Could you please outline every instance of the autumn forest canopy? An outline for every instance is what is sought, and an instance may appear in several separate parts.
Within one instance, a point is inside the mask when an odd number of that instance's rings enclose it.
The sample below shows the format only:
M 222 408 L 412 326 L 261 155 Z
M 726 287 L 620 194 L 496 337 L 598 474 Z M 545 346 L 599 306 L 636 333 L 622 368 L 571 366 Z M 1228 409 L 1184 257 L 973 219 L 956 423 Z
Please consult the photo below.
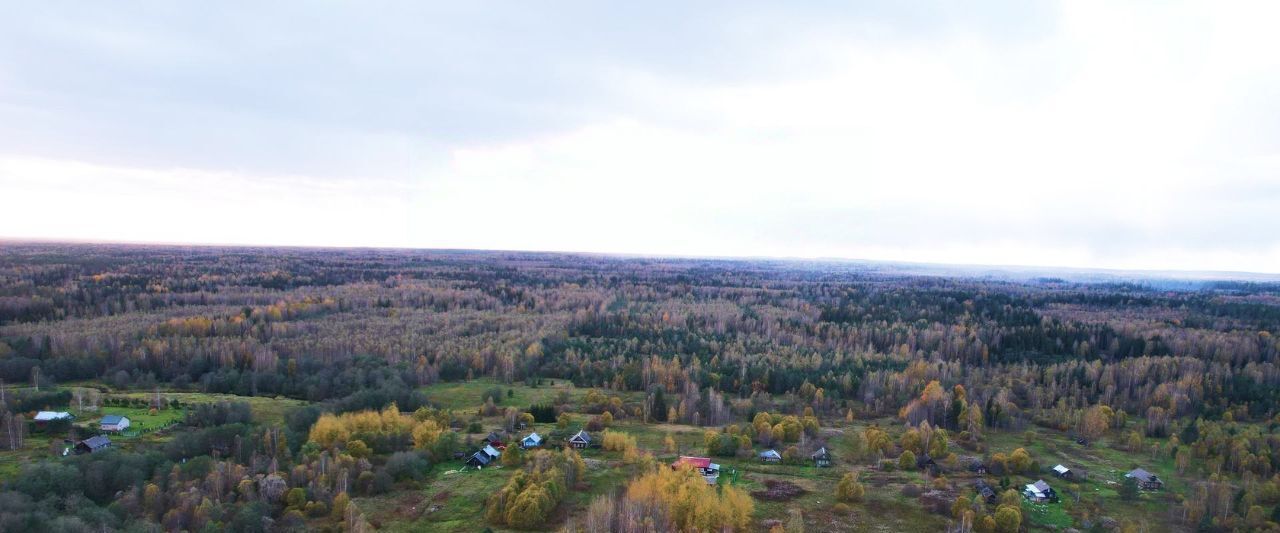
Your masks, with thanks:
M 91 405 L 139 412 L 164 439 L 119 445 L 115 451 L 37 462 L 4 484 L 0 505 L 14 510 L 0 530 L 62 514 L 70 529 L 154 524 L 167 530 L 224 527 L 241 530 L 369 526 L 365 499 L 427 485 L 440 474 L 437 465 L 470 457 L 492 427 L 539 429 L 562 443 L 580 428 L 604 442 L 603 451 L 554 448 L 519 454 L 511 443 L 494 462 L 509 470 L 475 502 L 478 520 L 492 527 L 644 531 L 643 517 L 685 530 L 793 528 L 782 508 L 733 487 L 708 488 L 700 477 L 655 467 L 666 454 L 686 454 L 683 429 L 699 455 L 743 459 L 776 447 L 782 465 L 811 462 L 819 449 L 833 451 L 838 471 L 830 480 L 846 515 L 875 497 L 865 469 L 912 470 L 964 470 L 963 457 L 984 461 L 1002 498 L 1001 478 L 1046 477 L 1051 453 L 1014 436 L 1058 434 L 1066 447 L 1105 439 L 1116 452 L 1145 457 L 1196 480 L 1160 508 L 1169 527 L 1242 527 L 1272 520 L 1280 492 L 1280 283 L 1216 281 L 1162 282 L 907 275 L 885 267 L 856 263 L 634 258 L 545 253 L 7 243 L 0 245 L 0 377 L 7 392 L 0 402 L 2 450 L 31 450 L 13 434 L 57 447 L 63 435 L 31 423 L 31 412 Z M 952 527 L 1025 528 L 1036 519 L 1016 498 L 978 509 L 971 490 L 931 478 L 926 482 L 892 480 L 948 494 L 938 511 Z M 1096 523 L 1105 512 L 1088 506 L 1073 502 L 1063 524 Z M 598 477 L 596 452 L 632 475 L 611 481 Z M 465 390 L 478 390 L 474 405 L 451 405 L 441 390 Z M 577 502 L 574 488 L 601 493 L 599 499 Z M 687 501 L 662 501 L 677 486 Z M 78 498 L 74 525 L 66 498 Z

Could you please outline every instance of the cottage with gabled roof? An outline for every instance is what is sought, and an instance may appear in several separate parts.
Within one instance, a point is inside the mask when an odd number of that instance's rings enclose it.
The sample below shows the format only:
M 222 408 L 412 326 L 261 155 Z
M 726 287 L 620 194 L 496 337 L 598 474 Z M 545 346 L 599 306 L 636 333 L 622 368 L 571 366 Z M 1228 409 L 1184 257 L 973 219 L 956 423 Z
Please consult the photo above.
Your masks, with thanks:
M 482 443 L 500 448 L 504 447 L 504 442 L 502 439 L 502 437 L 495 432 L 490 432 L 482 441 Z
M 521 447 L 526 449 L 535 448 L 541 446 L 543 439 L 536 431 L 521 439 Z
M 994 489 L 984 480 L 979 479 L 975 484 L 975 489 L 980 497 L 988 504 L 994 504 L 997 500 L 997 495 Z
M 81 441 L 75 445 L 75 452 L 78 456 L 79 454 L 94 453 L 109 448 L 112 444 L 108 437 L 99 435 Z
M 771 449 L 762 452 L 758 454 L 758 458 L 763 462 L 770 463 L 777 463 L 782 461 L 782 457 L 775 449 Z
M 1036 483 L 1025 485 L 1023 493 L 1024 497 L 1034 502 L 1040 502 L 1049 501 L 1056 498 L 1056 493 L 1047 483 L 1039 479 Z
M 670 466 L 674 469 L 678 469 L 682 467 L 686 467 L 697 470 L 708 484 L 713 485 L 717 483 L 720 469 L 720 465 L 712 462 L 710 458 L 685 456 L 682 456 Z
M 484 453 L 489 456 L 493 459 L 497 459 L 501 455 L 501 451 L 498 450 L 491 445 L 485 445 L 480 451 Z
M 1156 475 L 1141 468 L 1137 468 L 1124 475 L 1127 478 L 1136 479 L 1139 488 L 1146 490 L 1158 490 L 1163 488 L 1163 481 Z
M 100 422 L 100 430 L 102 431 L 119 432 L 129 428 L 131 423 L 128 417 L 120 415 L 104 415 Z
M 482 450 L 476 452 L 469 457 L 466 462 L 467 465 L 479 468 L 486 466 L 492 462 L 494 459 Z
M 821 447 L 811 455 L 811 458 L 814 462 L 816 467 L 829 467 L 831 463 L 831 456 L 825 447 Z
M 582 449 L 587 448 L 591 443 L 591 437 L 585 430 L 581 430 L 568 439 L 569 445 L 575 448 Z
M 1061 478 L 1066 479 L 1070 479 L 1075 476 L 1072 471 L 1068 468 L 1061 464 L 1058 464 L 1052 469 L 1055 476 Z
M 486 443 L 486 445 L 466 459 L 466 464 L 472 466 L 481 467 L 486 466 L 495 461 L 501 456 L 501 451 Z

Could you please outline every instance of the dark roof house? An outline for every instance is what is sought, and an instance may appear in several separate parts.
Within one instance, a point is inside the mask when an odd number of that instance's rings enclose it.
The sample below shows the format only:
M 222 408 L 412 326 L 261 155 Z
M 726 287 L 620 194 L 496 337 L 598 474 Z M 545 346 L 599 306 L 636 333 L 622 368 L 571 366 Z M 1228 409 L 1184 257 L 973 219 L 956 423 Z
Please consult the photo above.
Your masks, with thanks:
M 471 466 L 482 467 L 487 465 L 494 459 L 482 450 L 476 452 L 467 459 L 466 464 Z
M 1163 481 L 1156 475 L 1141 468 L 1137 468 L 1124 475 L 1127 478 L 1131 478 L 1137 481 L 1139 488 L 1150 490 L 1157 490 L 1163 488 Z
M 831 456 L 825 447 L 821 447 L 811 455 L 811 459 L 813 459 L 816 467 L 829 467 L 831 462 Z
M 581 430 L 567 439 L 570 445 L 576 448 L 585 448 L 589 446 L 591 442 L 591 437 L 585 430 Z
M 99 435 L 83 440 L 75 445 L 75 454 L 93 453 L 109 448 L 112 444 L 108 437 Z
M 988 484 L 983 480 L 978 480 L 975 484 L 975 489 L 979 495 L 981 497 L 988 503 L 995 503 L 997 499 L 996 491 Z

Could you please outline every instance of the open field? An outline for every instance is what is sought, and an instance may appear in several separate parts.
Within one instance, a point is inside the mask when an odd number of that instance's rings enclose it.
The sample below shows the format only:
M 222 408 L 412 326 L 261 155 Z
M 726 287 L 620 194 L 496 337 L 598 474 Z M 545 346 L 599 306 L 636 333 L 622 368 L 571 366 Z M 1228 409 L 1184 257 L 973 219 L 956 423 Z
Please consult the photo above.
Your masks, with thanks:
M 165 398 L 176 398 L 184 405 L 204 403 L 231 402 L 247 402 L 255 419 L 265 424 L 278 425 L 283 423 L 286 412 L 293 408 L 306 405 L 305 401 L 279 397 L 243 396 L 224 394 L 189 392 L 175 392 L 161 391 L 160 395 Z M 113 395 L 133 398 L 150 398 L 155 393 L 143 392 L 118 393 Z
M 441 383 L 421 388 L 429 400 L 443 408 L 462 411 L 477 409 L 483 404 L 484 395 L 495 388 L 501 393 L 496 405 L 526 408 L 535 404 L 550 403 L 563 394 L 571 402 L 579 402 L 587 390 L 575 387 L 569 380 L 546 380 L 542 386 L 532 387 L 520 382 L 505 385 L 493 379 L 478 379 L 473 381 L 449 383 Z
M 108 415 L 120 415 L 129 418 L 131 424 L 129 430 L 132 432 L 149 429 L 153 430 L 167 426 L 173 423 L 183 421 L 185 414 L 185 409 L 173 409 L 169 408 L 157 410 L 156 414 L 151 414 L 150 409 L 146 408 L 137 408 L 106 406 L 99 409 L 99 414 L 88 421 L 96 426 L 102 418 Z

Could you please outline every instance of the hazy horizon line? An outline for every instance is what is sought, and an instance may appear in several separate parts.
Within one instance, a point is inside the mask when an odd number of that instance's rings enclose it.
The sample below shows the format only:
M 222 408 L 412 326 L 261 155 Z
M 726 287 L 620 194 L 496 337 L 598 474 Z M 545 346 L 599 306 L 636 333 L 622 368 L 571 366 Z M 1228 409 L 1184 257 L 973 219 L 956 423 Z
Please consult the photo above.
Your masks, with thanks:
M 1126 274 L 1169 279 L 1239 281 L 1280 282 L 1280 272 L 1270 272 L 1239 270 L 1194 270 L 1170 268 L 1146 269 L 1091 266 L 1086 267 L 1040 264 L 976 263 L 917 261 L 882 258 L 815 256 L 733 255 L 695 255 L 671 253 L 619 252 L 583 250 L 516 249 L 473 247 L 441 247 L 398 245 L 334 245 L 246 243 L 224 242 L 112 240 L 81 238 L 16 237 L 0 235 L 0 245 L 9 243 L 48 244 L 82 244 L 171 247 L 285 248 L 323 250 L 390 250 L 535 253 L 633 258 L 721 260 L 727 261 L 738 260 L 835 263 L 871 263 L 885 266 L 939 268 L 956 270 L 971 269 L 1001 269 L 1026 275 L 1061 273 L 1084 274 Z M 920 275 L 929 274 L 925 272 L 913 272 Z

